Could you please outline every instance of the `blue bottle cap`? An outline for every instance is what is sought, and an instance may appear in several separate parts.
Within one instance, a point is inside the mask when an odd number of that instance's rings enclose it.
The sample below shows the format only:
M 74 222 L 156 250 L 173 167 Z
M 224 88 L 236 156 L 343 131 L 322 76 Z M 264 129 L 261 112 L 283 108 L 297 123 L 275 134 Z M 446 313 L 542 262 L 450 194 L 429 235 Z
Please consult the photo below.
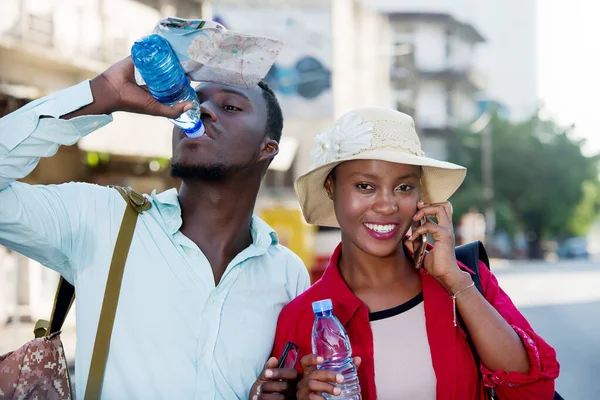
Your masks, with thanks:
M 201 120 L 199 120 L 195 127 L 191 129 L 184 129 L 184 133 L 190 138 L 198 138 L 204 135 L 205 133 L 205 128 Z
M 316 313 L 322 313 L 327 311 L 331 311 L 333 307 L 331 299 L 323 299 L 325 300 L 317 301 L 312 303 L 313 312 Z

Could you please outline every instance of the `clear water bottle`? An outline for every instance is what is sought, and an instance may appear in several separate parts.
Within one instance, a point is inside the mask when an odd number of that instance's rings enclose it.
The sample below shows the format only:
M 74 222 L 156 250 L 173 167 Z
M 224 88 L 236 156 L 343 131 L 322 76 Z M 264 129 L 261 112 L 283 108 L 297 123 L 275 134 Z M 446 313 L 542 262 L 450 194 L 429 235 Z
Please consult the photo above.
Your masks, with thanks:
M 193 104 L 192 108 L 175 119 L 169 119 L 172 123 L 181 128 L 189 137 L 195 138 L 204 135 L 204 127 L 202 123 L 198 97 L 190 84 L 180 63 L 167 40 L 155 33 L 144 37 L 135 42 L 131 51 L 133 61 L 153 97 L 163 104 L 172 105 L 189 100 Z
M 321 394 L 327 399 L 344 400 L 361 400 L 360 387 L 356 367 L 353 362 L 351 345 L 345 329 L 332 312 L 333 307 L 330 298 L 312 303 L 313 311 L 315 315 L 315 321 L 313 326 L 312 339 L 312 349 L 313 353 L 324 358 L 324 362 L 317 368 L 335 371 L 337 373 L 343 375 L 344 379 L 342 383 L 335 383 L 335 385 L 341 389 L 341 393 L 338 397 L 325 393 Z

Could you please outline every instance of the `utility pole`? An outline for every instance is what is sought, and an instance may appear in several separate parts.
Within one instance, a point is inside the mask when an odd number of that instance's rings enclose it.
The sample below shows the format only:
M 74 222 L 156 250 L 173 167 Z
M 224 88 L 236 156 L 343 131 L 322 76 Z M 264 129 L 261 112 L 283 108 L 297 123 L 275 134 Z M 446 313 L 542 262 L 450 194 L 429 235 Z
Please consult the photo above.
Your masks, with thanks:
M 488 246 L 491 244 L 495 230 L 496 220 L 494 205 L 493 165 L 492 138 L 492 132 L 489 122 L 481 132 L 482 138 L 481 159 L 482 176 L 485 205 L 485 210 L 484 212 L 486 224 L 485 241 Z
M 494 206 L 493 171 L 493 149 L 491 124 L 492 116 L 487 108 L 479 118 L 471 124 L 471 130 L 472 132 L 481 134 L 481 161 L 482 181 L 485 203 L 484 215 L 486 224 L 485 239 L 485 244 L 490 246 L 495 232 L 496 218 Z

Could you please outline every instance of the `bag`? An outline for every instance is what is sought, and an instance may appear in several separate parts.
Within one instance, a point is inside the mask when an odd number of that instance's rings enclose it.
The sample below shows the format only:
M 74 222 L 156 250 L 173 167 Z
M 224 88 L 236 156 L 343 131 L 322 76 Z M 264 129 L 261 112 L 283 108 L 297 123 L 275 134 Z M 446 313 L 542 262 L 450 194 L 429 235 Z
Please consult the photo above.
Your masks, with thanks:
M 17 350 L 0 356 L 0 398 L 13 399 L 25 399 L 34 398 L 56 400 L 73 399 L 72 387 L 62 343 L 60 339 L 60 331 L 75 297 L 75 288 L 61 277 L 57 289 L 50 321 L 41 320 L 36 323 L 34 330 L 35 338 Z M 127 204 L 117 239 L 111 263 L 95 340 L 85 396 L 87 400 L 100 398 L 101 389 L 124 268 L 139 213 L 148 209 L 152 206 L 143 196 L 130 188 L 114 187 L 124 198 Z
M 455 253 L 456 259 L 468 267 L 472 271 L 468 271 L 471 275 L 475 285 L 479 292 L 483 294 L 479 269 L 479 261 L 482 261 L 486 267 L 490 270 L 490 265 L 488 256 L 483 243 L 479 241 L 476 241 L 455 247 Z M 479 364 L 479 358 L 462 320 L 459 314 L 459 322 L 467 336 L 467 340 L 475 359 L 476 363 Z M 500 400 L 494 390 L 490 389 L 488 393 L 490 400 Z M 553 400 L 565 400 L 556 391 Z

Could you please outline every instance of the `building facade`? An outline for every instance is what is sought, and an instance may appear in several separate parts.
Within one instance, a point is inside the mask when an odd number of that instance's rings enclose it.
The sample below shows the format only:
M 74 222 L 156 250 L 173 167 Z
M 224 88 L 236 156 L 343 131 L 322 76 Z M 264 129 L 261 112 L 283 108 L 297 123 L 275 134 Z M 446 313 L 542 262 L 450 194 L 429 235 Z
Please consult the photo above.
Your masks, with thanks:
M 484 40 L 480 33 L 471 25 L 458 21 L 449 14 L 435 13 L 389 13 L 392 28 L 391 89 L 395 108 L 413 116 L 417 127 L 420 131 L 424 151 L 433 158 L 447 159 L 447 145 L 452 136 L 453 128 L 460 124 L 472 122 L 478 115 L 478 96 L 485 87 L 485 81 L 474 65 L 474 56 L 477 48 Z

